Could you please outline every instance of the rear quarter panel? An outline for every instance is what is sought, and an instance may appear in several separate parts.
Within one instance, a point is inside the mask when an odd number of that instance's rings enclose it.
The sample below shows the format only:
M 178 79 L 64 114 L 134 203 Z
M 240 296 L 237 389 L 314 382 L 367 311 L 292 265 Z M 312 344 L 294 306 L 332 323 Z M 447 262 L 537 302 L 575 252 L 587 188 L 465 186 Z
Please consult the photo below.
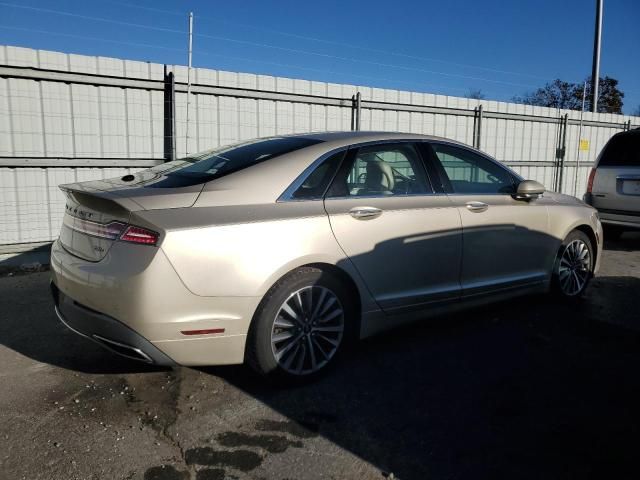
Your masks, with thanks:
M 335 239 L 321 201 L 309 201 L 233 207 L 194 207 L 181 211 L 149 212 L 147 219 L 154 223 L 162 224 L 167 234 L 161 247 L 188 290 L 199 296 L 263 296 L 276 281 L 290 271 L 301 266 L 316 263 L 323 263 L 338 266 L 352 278 L 359 288 L 363 311 L 378 309 L 351 263 L 339 246 Z

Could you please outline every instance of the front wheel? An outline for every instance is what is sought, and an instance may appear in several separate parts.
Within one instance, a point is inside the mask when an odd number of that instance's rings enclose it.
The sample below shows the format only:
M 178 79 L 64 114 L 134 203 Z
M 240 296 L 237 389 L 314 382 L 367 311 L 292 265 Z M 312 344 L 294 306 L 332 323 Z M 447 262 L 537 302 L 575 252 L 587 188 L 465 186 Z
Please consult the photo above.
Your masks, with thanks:
M 287 380 L 300 380 L 312 377 L 326 370 L 334 361 L 344 344 L 352 317 L 352 310 L 345 288 L 337 278 L 321 270 L 314 268 L 301 268 L 281 279 L 266 295 L 258 309 L 252 323 L 247 341 L 246 362 L 259 373 Z
M 558 254 L 554 267 L 552 286 L 553 291 L 563 297 L 578 297 L 584 292 L 593 275 L 594 257 L 592 244 L 588 236 L 583 231 L 573 230 L 563 242 Z

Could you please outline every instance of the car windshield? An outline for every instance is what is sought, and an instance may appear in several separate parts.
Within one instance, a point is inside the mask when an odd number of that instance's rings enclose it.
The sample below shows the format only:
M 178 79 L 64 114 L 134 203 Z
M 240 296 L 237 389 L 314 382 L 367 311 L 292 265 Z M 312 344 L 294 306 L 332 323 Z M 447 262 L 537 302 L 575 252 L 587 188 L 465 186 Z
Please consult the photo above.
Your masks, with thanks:
M 321 140 L 299 137 L 269 137 L 218 148 L 195 154 L 151 168 L 154 173 L 164 175 L 164 179 L 146 186 L 158 188 L 169 188 L 193 185 L 210 181 L 270 159 L 319 143 Z
M 602 154 L 600 159 L 599 166 L 605 166 L 640 167 L 640 130 L 638 130 L 616 135 L 610 140 Z

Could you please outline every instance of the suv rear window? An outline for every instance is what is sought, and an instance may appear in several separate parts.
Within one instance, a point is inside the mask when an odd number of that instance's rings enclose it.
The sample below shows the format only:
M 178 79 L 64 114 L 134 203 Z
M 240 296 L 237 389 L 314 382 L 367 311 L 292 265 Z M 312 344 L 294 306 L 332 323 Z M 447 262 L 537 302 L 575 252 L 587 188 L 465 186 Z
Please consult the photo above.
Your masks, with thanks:
M 640 167 L 640 130 L 633 131 L 618 134 L 611 138 L 601 155 L 598 166 L 623 166 Z
M 153 172 L 167 177 L 159 181 L 148 185 L 148 187 L 163 188 L 172 188 L 189 186 L 207 182 L 249 167 L 262 162 L 321 142 L 321 140 L 299 137 L 270 137 L 218 148 L 196 154 L 151 168 Z

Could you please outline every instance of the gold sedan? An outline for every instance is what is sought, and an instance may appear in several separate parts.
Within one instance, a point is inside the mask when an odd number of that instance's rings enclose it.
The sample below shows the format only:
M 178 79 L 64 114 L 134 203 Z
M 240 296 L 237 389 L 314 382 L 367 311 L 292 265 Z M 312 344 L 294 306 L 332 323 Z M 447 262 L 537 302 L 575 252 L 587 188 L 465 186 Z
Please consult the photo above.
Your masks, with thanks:
M 68 198 L 60 238 L 54 243 L 51 256 L 53 292 L 59 319 L 73 330 L 122 355 L 154 364 L 211 365 L 247 363 L 260 373 L 293 379 L 312 376 L 327 369 L 349 339 L 365 337 L 400 324 L 519 295 L 550 290 L 566 298 L 580 297 L 598 267 L 602 246 L 602 230 L 596 211 L 574 197 L 548 192 L 537 182 L 524 179 L 485 154 L 452 140 L 413 134 L 370 132 L 337 132 L 264 138 L 216 149 L 115 179 L 60 186 Z

